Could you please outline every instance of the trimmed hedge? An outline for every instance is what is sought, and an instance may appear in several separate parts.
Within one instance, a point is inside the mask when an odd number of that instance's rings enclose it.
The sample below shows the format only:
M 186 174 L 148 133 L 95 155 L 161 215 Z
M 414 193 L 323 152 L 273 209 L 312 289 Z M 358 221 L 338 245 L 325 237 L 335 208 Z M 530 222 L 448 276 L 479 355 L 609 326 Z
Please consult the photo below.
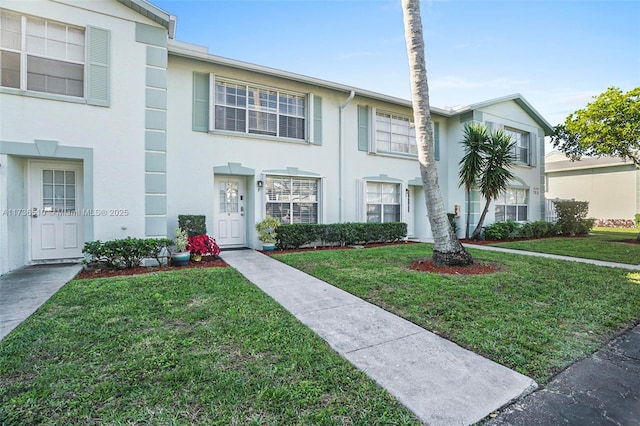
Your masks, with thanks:
M 522 224 L 514 221 L 507 221 L 503 222 L 496 222 L 488 226 L 484 227 L 484 238 L 488 240 L 512 240 L 518 238 L 538 238 L 542 237 L 555 236 L 559 234 L 561 229 L 559 225 L 544 221 L 527 222 Z
M 148 258 L 154 258 L 160 265 L 163 250 L 174 243 L 168 238 L 151 239 L 132 238 L 128 237 L 124 239 L 112 240 L 103 242 L 99 240 L 85 243 L 82 252 L 88 255 L 87 263 L 92 264 L 100 264 L 112 269 L 129 269 L 134 268 L 140 265 L 143 259 Z
M 583 201 L 560 201 L 554 200 L 553 202 L 558 218 L 557 223 L 561 228 L 562 234 L 572 235 L 570 236 L 588 234 L 594 226 L 595 219 L 587 219 L 588 209 L 589 202 Z
M 298 248 L 307 245 L 313 244 L 317 246 L 348 245 L 373 243 L 378 242 L 394 242 L 407 237 L 407 225 L 401 222 L 383 223 L 361 223 L 351 222 L 349 223 L 323 224 L 284 224 L 279 226 L 277 232 L 277 248 L 282 249 Z

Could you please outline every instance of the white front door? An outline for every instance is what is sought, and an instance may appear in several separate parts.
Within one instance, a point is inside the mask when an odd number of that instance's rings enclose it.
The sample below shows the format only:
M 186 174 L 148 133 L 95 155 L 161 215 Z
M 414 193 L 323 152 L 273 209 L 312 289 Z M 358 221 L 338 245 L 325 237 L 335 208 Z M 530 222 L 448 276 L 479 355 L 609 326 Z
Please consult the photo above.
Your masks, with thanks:
M 245 237 L 246 233 L 245 208 L 245 178 L 233 177 L 215 176 L 216 200 L 215 206 L 216 210 L 215 219 L 216 233 L 215 238 L 220 246 L 243 246 L 246 244 Z
M 34 161 L 29 163 L 29 185 L 31 248 L 31 260 L 50 260 L 82 257 L 83 239 L 82 194 L 82 166 L 77 163 L 49 162 L 38 162 Z
M 415 229 L 414 204 L 415 200 L 414 193 L 415 186 L 406 186 L 405 197 L 406 207 L 405 214 L 407 226 L 407 236 L 412 238 L 415 234 Z

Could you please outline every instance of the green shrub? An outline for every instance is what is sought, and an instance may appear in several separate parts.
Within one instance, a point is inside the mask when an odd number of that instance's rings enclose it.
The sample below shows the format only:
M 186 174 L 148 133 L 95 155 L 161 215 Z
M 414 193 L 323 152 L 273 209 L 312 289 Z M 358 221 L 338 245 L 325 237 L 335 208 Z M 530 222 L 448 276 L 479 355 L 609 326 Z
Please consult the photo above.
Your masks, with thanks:
M 178 221 L 179 227 L 187 232 L 188 237 L 193 237 L 197 235 L 202 235 L 207 234 L 206 223 L 206 215 L 178 215 Z
M 635 214 L 635 221 L 636 227 L 640 227 L 640 213 L 636 213 L 638 214 Z
M 319 246 L 363 244 L 377 242 L 395 242 L 407 236 L 407 224 L 399 222 L 391 223 L 348 223 L 326 224 L 285 224 L 278 227 L 277 247 L 281 249 L 296 248 L 307 245 L 314 244 Z
M 552 236 L 559 234 L 559 227 L 551 222 L 544 221 L 536 221 L 524 223 L 521 227 L 519 233 L 519 237 L 530 238 L 538 238 Z
M 172 244 L 172 240 L 164 238 L 156 239 L 144 239 L 127 237 L 125 239 L 113 240 L 103 242 L 99 240 L 85 243 L 82 252 L 88 256 L 87 262 L 90 264 L 98 264 L 111 269 L 128 269 L 136 267 L 140 265 L 143 259 L 148 258 L 154 258 L 160 265 L 162 262 L 161 256 L 164 249 Z
M 593 226 L 593 221 L 589 228 L 589 222 L 584 222 L 588 213 L 588 207 L 589 203 L 584 201 L 565 201 L 555 200 L 553 201 L 558 218 L 557 223 L 560 227 L 562 234 L 571 235 L 576 235 L 588 233 Z
M 521 225 L 517 222 L 509 220 L 504 222 L 496 222 L 490 225 L 484 227 L 484 238 L 488 240 L 509 240 L 517 238 L 520 236 L 520 229 Z

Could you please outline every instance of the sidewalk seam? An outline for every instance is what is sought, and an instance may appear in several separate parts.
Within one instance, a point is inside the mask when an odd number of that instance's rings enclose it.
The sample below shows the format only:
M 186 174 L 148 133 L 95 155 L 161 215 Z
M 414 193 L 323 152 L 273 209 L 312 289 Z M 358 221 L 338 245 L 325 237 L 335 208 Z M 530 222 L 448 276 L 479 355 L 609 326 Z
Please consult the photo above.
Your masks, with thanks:
M 424 333 L 429 333 L 427 330 L 423 329 L 422 330 L 409 334 L 392 339 L 381 342 L 367 346 L 351 350 L 352 351 L 343 352 L 344 355 L 351 354 L 357 352 L 375 347 L 392 342 L 401 340 L 406 338 Z

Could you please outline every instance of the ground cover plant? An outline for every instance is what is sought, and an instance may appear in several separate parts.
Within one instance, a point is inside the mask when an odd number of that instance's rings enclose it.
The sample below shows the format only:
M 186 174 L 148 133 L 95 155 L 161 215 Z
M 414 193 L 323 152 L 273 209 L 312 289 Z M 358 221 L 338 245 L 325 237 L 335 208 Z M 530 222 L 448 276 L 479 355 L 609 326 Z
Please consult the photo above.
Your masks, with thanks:
M 409 266 L 412 260 L 430 256 L 430 246 L 425 244 L 409 244 L 360 250 L 314 251 L 274 255 L 277 259 L 330 283 L 489 358 L 544 383 L 562 369 L 591 353 L 612 336 L 640 320 L 640 273 L 579 263 L 469 249 L 477 261 L 500 266 L 501 271 L 487 275 L 438 274 L 413 271 Z
M 605 228 L 593 228 L 589 235 L 580 237 L 567 237 L 549 238 L 537 240 L 517 241 L 497 243 L 491 245 L 500 247 L 561 255 L 636 265 L 640 264 L 640 244 L 634 243 L 637 233 L 635 229 Z
M 337 424 L 418 424 L 417 420 L 385 391 L 329 348 L 327 344 L 232 268 L 201 268 L 128 277 L 71 281 L 0 343 L 0 424 L 14 425 L 31 424 L 152 424 L 171 425 L 194 424 L 218 425 Z

